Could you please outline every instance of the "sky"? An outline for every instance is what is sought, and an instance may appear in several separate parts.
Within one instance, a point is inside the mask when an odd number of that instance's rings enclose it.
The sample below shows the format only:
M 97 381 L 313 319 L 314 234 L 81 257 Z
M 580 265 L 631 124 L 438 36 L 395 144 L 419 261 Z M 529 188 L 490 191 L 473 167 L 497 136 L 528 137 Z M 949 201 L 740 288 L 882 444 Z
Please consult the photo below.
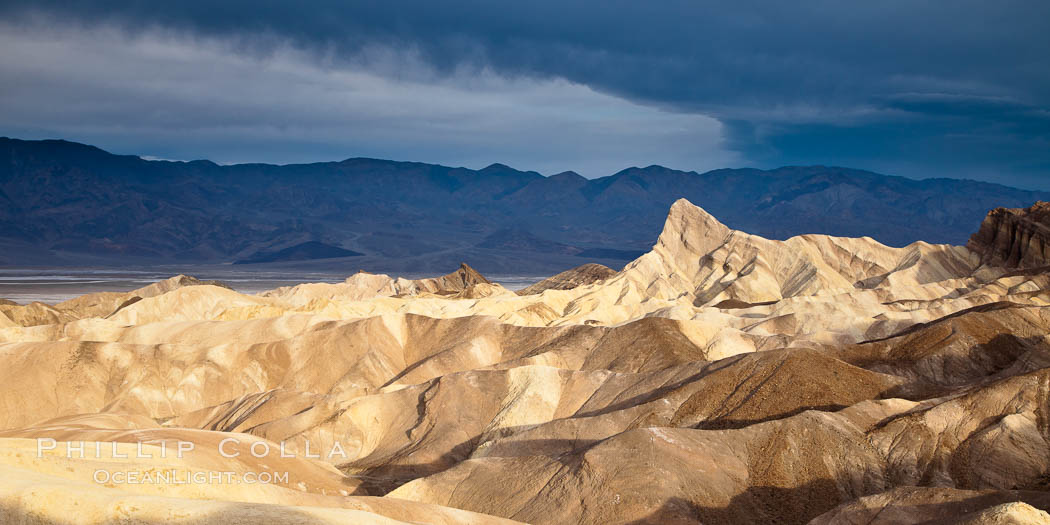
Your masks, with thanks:
M 549 175 L 570 170 L 595 178 L 632 166 L 660 165 L 686 170 L 816 164 L 844 166 L 915 178 L 946 177 L 985 180 L 1023 188 L 1050 189 L 1050 3 L 1043 0 L 889 0 L 862 3 L 833 0 L 640 1 L 287 1 L 163 2 L 131 0 L 0 2 L 0 135 L 27 139 L 60 138 L 93 144 L 116 153 L 177 160 L 290 163 L 371 157 L 480 168 L 496 162 Z

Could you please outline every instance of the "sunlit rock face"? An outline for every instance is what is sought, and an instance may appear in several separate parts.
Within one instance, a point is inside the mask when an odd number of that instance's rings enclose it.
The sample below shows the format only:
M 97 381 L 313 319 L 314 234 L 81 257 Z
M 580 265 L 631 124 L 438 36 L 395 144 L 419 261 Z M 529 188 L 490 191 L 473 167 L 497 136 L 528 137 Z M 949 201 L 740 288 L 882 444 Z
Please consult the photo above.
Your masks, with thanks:
M 7 523 L 494 523 L 917 523 L 938 519 L 969 523 L 1043 523 L 1050 463 L 1050 278 L 1037 267 L 1035 235 L 1006 235 L 1025 242 L 973 241 L 969 247 L 916 243 L 895 249 L 869 239 L 806 235 L 778 241 L 733 230 L 689 201 L 674 202 L 654 249 L 617 271 L 592 267 L 573 269 L 519 295 L 492 283 L 467 265 L 443 277 L 412 280 L 360 272 L 337 284 L 314 283 L 249 295 L 182 275 L 133 292 L 93 294 L 55 305 L 0 303 L 0 521 Z M 999 245 L 1025 247 L 1018 257 L 987 255 Z M 990 215 L 995 231 L 1037 231 L 1034 226 L 1002 228 Z
M 555 275 L 517 291 L 517 295 L 530 295 L 537 294 L 549 289 L 566 290 L 589 284 L 597 283 L 615 275 L 617 271 L 600 264 L 588 263 Z

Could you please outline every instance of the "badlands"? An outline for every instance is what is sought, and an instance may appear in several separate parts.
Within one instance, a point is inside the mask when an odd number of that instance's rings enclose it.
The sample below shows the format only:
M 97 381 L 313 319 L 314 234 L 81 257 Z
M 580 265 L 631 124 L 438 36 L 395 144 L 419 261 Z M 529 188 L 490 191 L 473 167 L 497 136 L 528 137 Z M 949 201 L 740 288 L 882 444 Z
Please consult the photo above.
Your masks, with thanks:
M 594 265 L 560 275 L 519 294 L 490 282 L 466 265 L 446 276 L 415 281 L 359 272 L 340 284 L 314 283 L 248 295 L 182 275 L 133 292 L 93 294 L 55 305 L 0 303 L 0 523 L 66 524 L 137 523 L 469 523 L 605 524 L 610 523 L 1050 523 L 1050 274 L 1050 204 L 991 212 L 967 247 L 922 243 L 892 249 L 871 239 L 805 235 L 778 242 L 734 230 L 683 199 L 674 204 L 654 248 L 618 272 Z

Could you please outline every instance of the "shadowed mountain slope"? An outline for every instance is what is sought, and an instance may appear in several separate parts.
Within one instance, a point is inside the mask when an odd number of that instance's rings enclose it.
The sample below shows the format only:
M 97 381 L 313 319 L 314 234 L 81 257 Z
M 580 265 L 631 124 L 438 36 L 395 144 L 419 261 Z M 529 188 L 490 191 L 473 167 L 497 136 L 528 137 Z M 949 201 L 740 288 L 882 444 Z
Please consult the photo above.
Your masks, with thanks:
M 376 271 L 408 264 L 403 270 L 429 270 L 453 260 L 470 260 L 485 272 L 560 271 L 590 260 L 617 267 L 647 248 L 660 229 L 666 209 L 678 198 L 688 198 L 732 227 L 776 240 L 810 232 L 852 237 L 866 235 L 896 247 L 916 241 L 963 243 L 989 208 L 1027 206 L 1050 195 L 979 182 L 944 179 L 914 180 L 834 167 L 790 167 L 773 170 L 728 169 L 702 173 L 676 171 L 656 166 L 629 169 L 590 181 L 570 172 L 549 177 L 496 164 L 481 170 L 369 159 L 286 166 L 255 164 L 220 166 L 207 161 L 169 162 L 114 155 L 90 146 L 62 141 L 26 141 L 2 138 L 0 142 L 0 244 L 6 247 L 3 265 L 169 261 L 207 262 L 261 259 L 300 259 L 332 256 L 332 250 L 302 249 L 326 245 L 365 255 L 351 264 Z
M 246 259 L 235 261 L 234 264 L 252 264 L 274 262 L 296 261 L 361 256 L 361 253 L 314 241 L 308 241 L 273 252 L 258 252 Z

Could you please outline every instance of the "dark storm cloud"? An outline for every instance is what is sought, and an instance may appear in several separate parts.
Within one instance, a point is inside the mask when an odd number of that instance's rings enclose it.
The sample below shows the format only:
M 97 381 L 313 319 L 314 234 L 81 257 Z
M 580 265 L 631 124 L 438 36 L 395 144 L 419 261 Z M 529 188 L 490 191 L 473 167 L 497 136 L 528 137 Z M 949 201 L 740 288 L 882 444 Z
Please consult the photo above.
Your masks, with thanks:
M 967 0 L 951 2 L 916 1 L 852 2 L 825 1 L 655 2 L 618 1 L 586 2 L 309 2 L 181 2 L 165 4 L 120 0 L 94 3 L 64 2 L 3 3 L 0 11 L 7 18 L 41 17 L 86 24 L 112 24 L 129 33 L 167 28 L 228 41 L 240 52 L 266 57 L 290 42 L 330 68 L 349 62 L 401 79 L 427 81 L 420 77 L 456 75 L 465 66 L 489 69 L 507 78 L 563 78 L 601 92 L 672 112 L 712 116 L 722 122 L 728 143 L 749 163 L 768 165 L 791 163 L 849 164 L 912 176 L 965 176 L 1027 186 L 1050 187 L 1047 111 L 1050 99 L 1050 4 L 1041 0 L 992 2 Z M 427 69 L 408 68 L 384 59 L 383 49 L 410 50 Z
M 856 123 L 808 122 L 777 124 L 731 121 L 726 122 L 731 145 L 747 158 L 762 162 L 805 164 L 814 160 L 828 164 L 868 167 L 882 172 L 922 177 L 943 177 L 984 179 L 1022 187 L 1050 188 L 1050 113 L 1045 108 L 1008 99 L 946 94 L 903 94 L 875 99 L 880 114 Z

